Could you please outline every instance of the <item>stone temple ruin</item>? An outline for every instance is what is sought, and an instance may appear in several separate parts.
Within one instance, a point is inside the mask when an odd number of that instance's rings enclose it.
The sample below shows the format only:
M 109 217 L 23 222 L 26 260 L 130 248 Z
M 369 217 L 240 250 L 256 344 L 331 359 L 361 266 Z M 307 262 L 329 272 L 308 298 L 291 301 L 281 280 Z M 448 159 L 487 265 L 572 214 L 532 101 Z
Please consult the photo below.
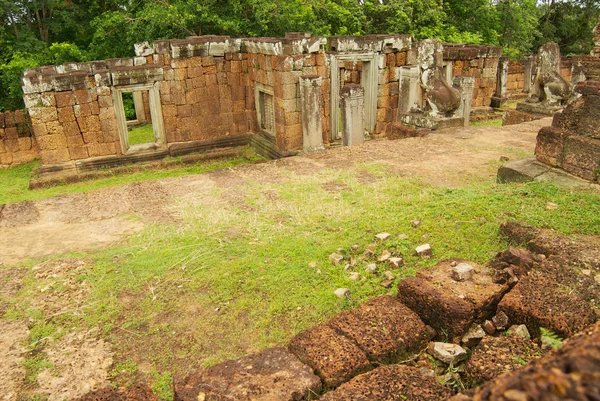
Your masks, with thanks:
M 27 144 L 8 127 L 5 141 L 9 151 L 2 157 L 3 164 L 30 160 L 33 153 L 42 160 L 41 174 L 74 174 L 136 162 L 210 151 L 214 149 L 251 146 L 266 157 L 276 158 L 302 151 L 313 151 L 337 143 L 345 145 L 360 144 L 367 137 L 390 136 L 404 127 L 438 127 L 468 124 L 470 107 L 487 107 L 494 90 L 500 47 L 445 45 L 433 40 L 416 42 L 408 35 L 377 35 L 361 37 L 313 37 L 309 34 L 292 33 L 283 38 L 235 38 L 209 36 L 135 44 L 136 57 L 42 67 L 25 72 L 22 80 L 30 137 Z M 29 152 L 27 156 L 17 157 L 20 144 Z
M 511 99 L 523 99 L 514 110 L 505 112 L 504 124 L 527 121 L 560 112 L 578 95 L 571 89 L 579 82 L 600 79 L 600 59 L 594 55 L 562 58 L 557 44 L 549 43 L 541 47 L 537 55 L 511 61 L 502 56 L 500 47 L 444 44 L 436 40 L 415 41 L 408 35 L 373 35 L 361 37 L 313 37 L 307 33 L 289 33 L 283 38 L 232 38 L 224 36 L 206 36 L 135 44 L 135 57 L 41 67 L 24 73 L 22 81 L 26 111 L 0 113 L 0 165 L 10 165 L 41 159 L 40 182 L 75 178 L 87 172 L 173 156 L 208 153 L 218 150 L 252 148 L 267 158 L 280 158 L 302 151 L 310 152 L 334 145 L 360 145 L 365 139 L 385 137 L 393 139 L 417 135 L 423 130 L 468 126 L 471 118 L 487 115 Z M 581 177 L 592 179 L 595 173 L 584 173 Z M 538 153 L 548 146 L 538 145 Z

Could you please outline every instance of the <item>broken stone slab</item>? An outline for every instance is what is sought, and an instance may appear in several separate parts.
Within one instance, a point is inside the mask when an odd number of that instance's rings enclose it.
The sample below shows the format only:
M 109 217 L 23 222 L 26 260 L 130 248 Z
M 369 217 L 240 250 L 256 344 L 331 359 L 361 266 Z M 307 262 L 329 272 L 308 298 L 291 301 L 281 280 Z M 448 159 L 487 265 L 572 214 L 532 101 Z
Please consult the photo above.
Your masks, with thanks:
M 594 291 L 594 286 L 587 288 L 569 279 L 569 269 L 573 275 L 577 274 L 562 263 L 551 260 L 543 262 L 546 266 L 553 265 L 555 274 L 549 274 L 548 271 L 532 270 L 529 275 L 522 278 L 502 300 L 498 306 L 498 311 L 506 314 L 512 324 L 525 324 L 529 332 L 537 336 L 541 327 L 549 329 L 564 337 L 570 336 L 598 319 L 597 310 L 590 297 L 597 294 L 593 299 L 599 299 L 600 291 Z M 586 280 L 583 275 L 580 280 Z
M 371 365 L 365 353 L 353 342 L 326 324 L 322 324 L 297 334 L 290 342 L 288 348 L 290 352 L 297 356 L 299 360 L 311 367 L 322 380 L 324 386 L 331 388 L 336 387 L 357 375 L 371 369 Z
M 535 343 L 529 339 L 518 336 L 511 332 L 509 335 L 501 335 L 496 337 L 486 336 L 474 349 L 470 357 L 465 366 L 465 371 L 467 378 L 475 384 L 480 384 L 486 381 L 491 380 L 504 373 L 512 371 L 521 367 L 531 360 L 542 356 L 545 352 Z
M 467 357 L 467 353 L 465 349 L 460 346 L 456 344 L 439 342 L 431 342 L 428 347 L 427 352 L 435 358 L 443 362 L 448 365 L 456 365 L 460 361 Z
M 408 359 L 410 355 L 418 352 L 425 347 L 430 339 L 435 335 L 435 331 L 422 322 L 418 315 L 400 302 L 395 296 L 381 296 L 373 299 L 352 310 L 341 312 L 330 320 L 327 324 L 357 345 L 373 363 L 389 363 Z
M 218 400 L 240 400 L 273 399 L 289 401 L 300 401 L 308 398 L 310 394 L 319 393 L 321 389 L 321 380 L 315 376 L 309 367 L 301 363 L 298 358 L 284 348 L 271 348 L 257 354 L 247 356 L 238 360 L 228 361 L 205 369 L 201 369 L 176 384 L 175 391 L 175 399 L 179 401 Z
M 474 273 L 474 270 L 472 265 L 465 263 L 460 263 L 453 267 L 451 273 L 451 277 L 456 281 L 467 281 L 471 279 Z
M 468 330 L 460 341 L 468 347 L 472 347 L 479 343 L 480 340 L 484 338 L 486 334 L 484 330 L 481 325 L 477 324 L 473 324 Z
M 568 187 L 588 187 L 591 185 L 586 181 L 581 179 L 562 170 L 554 168 L 545 164 L 541 163 L 534 158 L 529 158 L 518 160 L 507 163 L 499 167 L 497 174 L 497 183 L 524 182 L 533 182 L 531 181 L 541 182 L 545 181 L 552 182 L 558 185 Z
M 327 392 L 320 401 L 345 401 L 349 400 L 356 401 L 439 401 L 447 399 L 451 394 L 450 389 L 438 383 L 434 375 L 428 374 L 421 369 L 404 365 L 389 365 L 380 367 L 369 372 L 356 377 L 333 391 Z
M 534 359 L 525 366 L 498 377 L 472 390 L 452 397 L 449 401 L 518 400 L 536 401 L 559 400 L 588 400 L 597 399 L 600 379 L 600 321 L 571 337 L 560 349 L 551 352 L 539 359 Z
M 493 283 L 492 269 L 471 262 L 475 272 L 470 280 L 461 282 L 453 280 L 450 276 L 453 262 L 457 265 L 466 261 L 459 259 L 443 261 L 432 267 L 421 270 L 416 277 L 403 280 L 398 284 L 398 296 L 402 302 L 418 314 L 424 322 L 437 330 L 439 335 L 444 331 L 450 338 L 461 337 L 473 322 L 488 319 L 495 315 L 497 304 L 508 289 L 508 286 Z
M 416 254 L 421 257 L 428 257 L 432 255 L 432 250 L 430 245 L 428 244 L 424 244 L 422 245 L 421 245 L 416 248 L 415 249 Z
M 149 386 L 144 384 L 138 384 L 125 388 L 106 387 L 96 390 L 86 394 L 81 397 L 76 399 L 75 401 L 97 401 L 101 400 L 120 401 L 159 401 L 159 399 L 153 392 Z

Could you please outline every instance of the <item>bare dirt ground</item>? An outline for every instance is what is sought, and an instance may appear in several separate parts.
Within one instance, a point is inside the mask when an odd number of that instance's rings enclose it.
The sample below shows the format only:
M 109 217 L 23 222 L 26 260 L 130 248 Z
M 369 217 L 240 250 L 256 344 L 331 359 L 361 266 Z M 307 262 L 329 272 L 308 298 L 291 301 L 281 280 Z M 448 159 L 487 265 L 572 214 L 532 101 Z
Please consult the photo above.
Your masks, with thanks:
M 0 311 L 0 317 L 9 305 L 2 303 L 2 299 L 8 299 L 20 289 L 26 269 L 11 266 L 31 258 L 36 259 L 72 251 L 87 251 L 114 245 L 146 227 L 158 223 L 179 224 L 178 207 L 192 205 L 216 187 L 226 189 L 220 198 L 210 201 L 216 205 L 220 202 L 242 208 L 252 208 L 244 202 L 244 190 L 252 183 L 279 183 L 294 180 L 294 175 L 303 176 L 315 174 L 327 169 L 351 171 L 362 184 L 378 178 L 364 169 L 365 165 L 379 165 L 391 174 L 420 178 L 433 185 L 456 186 L 467 185 L 474 180 L 493 178 L 496 173 L 496 162 L 503 156 L 513 159 L 533 153 L 536 135 L 540 128 L 551 123 L 550 118 L 510 127 L 478 127 L 443 130 L 425 137 L 391 141 L 370 141 L 361 146 L 349 148 L 338 147 L 322 152 L 254 165 L 243 166 L 199 175 L 138 183 L 95 191 L 0 206 L 0 267 Z M 37 386 L 43 393 L 52 394 L 52 400 L 69 399 L 107 382 L 112 361 L 111 347 L 94 332 L 70 332 L 58 341 L 45 347 L 46 356 L 53 366 L 52 372 L 44 371 L 37 377 Z M 32 301 L 34 307 L 51 316 L 67 312 L 65 308 L 83 308 L 88 288 L 74 279 L 78 270 L 85 267 L 86 260 L 70 260 L 41 263 L 33 268 L 35 277 L 43 282 L 66 289 Z M 0 400 L 16 400 L 26 374 L 23 361 L 30 351 L 23 346 L 30 334 L 26 323 L 0 319 Z M 339 192 L 345 190 L 343 182 L 331 181 L 322 185 L 329 192 Z M 47 289 L 39 288 L 41 294 Z
M 311 175 L 328 168 L 355 171 L 361 181 L 369 180 L 368 174 L 360 168 L 360 164 L 371 163 L 388 165 L 388 172 L 403 176 L 417 176 L 434 185 L 453 186 L 467 184 L 465 177 L 488 178 L 496 174 L 489 162 L 496 161 L 502 156 L 513 156 L 519 152 L 533 152 L 537 132 L 543 126 L 550 125 L 551 118 L 505 127 L 474 127 L 467 129 L 446 129 L 425 137 L 391 141 L 371 141 L 360 147 L 338 148 L 257 165 L 245 166 L 193 176 L 132 184 L 121 187 L 104 189 L 82 194 L 66 195 L 33 202 L 29 201 L 6 205 L 0 211 L 0 264 L 13 264 L 28 258 L 36 258 L 72 251 L 85 251 L 111 245 L 155 222 L 175 222 L 177 214 L 171 201 L 175 198 L 192 200 L 194 196 L 208 191 L 214 187 L 241 187 L 249 181 L 262 182 L 282 182 L 291 179 L 281 172 L 292 171 L 298 175 Z M 233 192 L 224 202 L 237 202 Z

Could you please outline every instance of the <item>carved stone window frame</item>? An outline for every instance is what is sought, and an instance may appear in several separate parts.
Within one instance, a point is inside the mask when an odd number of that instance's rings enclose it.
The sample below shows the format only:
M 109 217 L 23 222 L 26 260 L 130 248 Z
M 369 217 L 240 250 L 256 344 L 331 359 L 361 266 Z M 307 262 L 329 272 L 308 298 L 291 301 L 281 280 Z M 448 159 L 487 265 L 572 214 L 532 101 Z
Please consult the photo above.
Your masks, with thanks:
M 258 125 L 260 132 L 269 136 L 275 138 L 276 133 L 275 110 L 275 100 L 273 88 L 264 84 L 259 83 L 255 83 L 255 101 L 257 117 Z M 265 106 L 263 101 L 262 103 L 260 97 L 261 93 L 266 94 L 271 96 L 273 100 L 272 105 L 272 110 L 271 111 L 273 118 L 272 130 L 267 130 L 263 128 L 264 124 L 262 115 L 266 113 L 264 109 Z
M 159 83 L 154 83 L 138 84 L 112 87 L 113 102 L 115 109 L 122 153 L 129 154 L 151 150 L 157 150 L 166 148 L 166 141 L 160 96 Z M 124 110 L 122 94 L 126 92 L 146 91 L 147 90 L 149 94 L 150 113 L 155 141 L 152 143 L 139 144 L 130 146 L 128 143 L 128 137 L 127 122 Z
M 375 52 L 367 52 L 363 53 L 330 54 L 330 73 L 331 77 L 330 82 L 330 111 L 331 139 L 336 141 L 339 130 L 338 112 L 340 105 L 340 62 L 345 61 L 362 61 L 361 84 L 364 90 L 364 120 L 365 128 L 371 135 L 375 131 L 377 115 L 378 72 L 379 64 L 379 53 Z

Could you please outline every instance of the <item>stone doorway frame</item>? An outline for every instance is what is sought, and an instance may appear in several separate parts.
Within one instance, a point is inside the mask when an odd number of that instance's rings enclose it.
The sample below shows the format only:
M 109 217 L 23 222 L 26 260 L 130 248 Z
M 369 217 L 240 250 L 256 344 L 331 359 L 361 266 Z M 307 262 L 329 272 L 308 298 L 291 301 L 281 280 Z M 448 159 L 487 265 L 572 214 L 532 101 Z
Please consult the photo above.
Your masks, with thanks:
M 361 84 L 364 90 L 364 122 L 365 130 L 371 134 L 375 131 L 377 112 L 377 104 L 379 53 L 375 52 L 367 52 L 364 53 L 330 54 L 330 97 L 331 101 L 330 108 L 331 132 L 331 139 L 335 141 L 339 132 L 338 112 L 340 105 L 340 61 L 362 61 Z
M 112 91 L 113 102 L 115 109 L 122 153 L 127 154 L 150 150 L 157 150 L 166 147 L 166 138 L 165 134 L 160 95 L 159 82 L 154 83 L 138 84 L 115 87 L 111 87 Z M 127 92 L 145 91 L 147 90 L 149 94 L 150 113 L 155 141 L 156 142 L 129 146 L 127 138 L 128 136 L 127 121 L 125 115 L 123 103 L 122 93 Z

